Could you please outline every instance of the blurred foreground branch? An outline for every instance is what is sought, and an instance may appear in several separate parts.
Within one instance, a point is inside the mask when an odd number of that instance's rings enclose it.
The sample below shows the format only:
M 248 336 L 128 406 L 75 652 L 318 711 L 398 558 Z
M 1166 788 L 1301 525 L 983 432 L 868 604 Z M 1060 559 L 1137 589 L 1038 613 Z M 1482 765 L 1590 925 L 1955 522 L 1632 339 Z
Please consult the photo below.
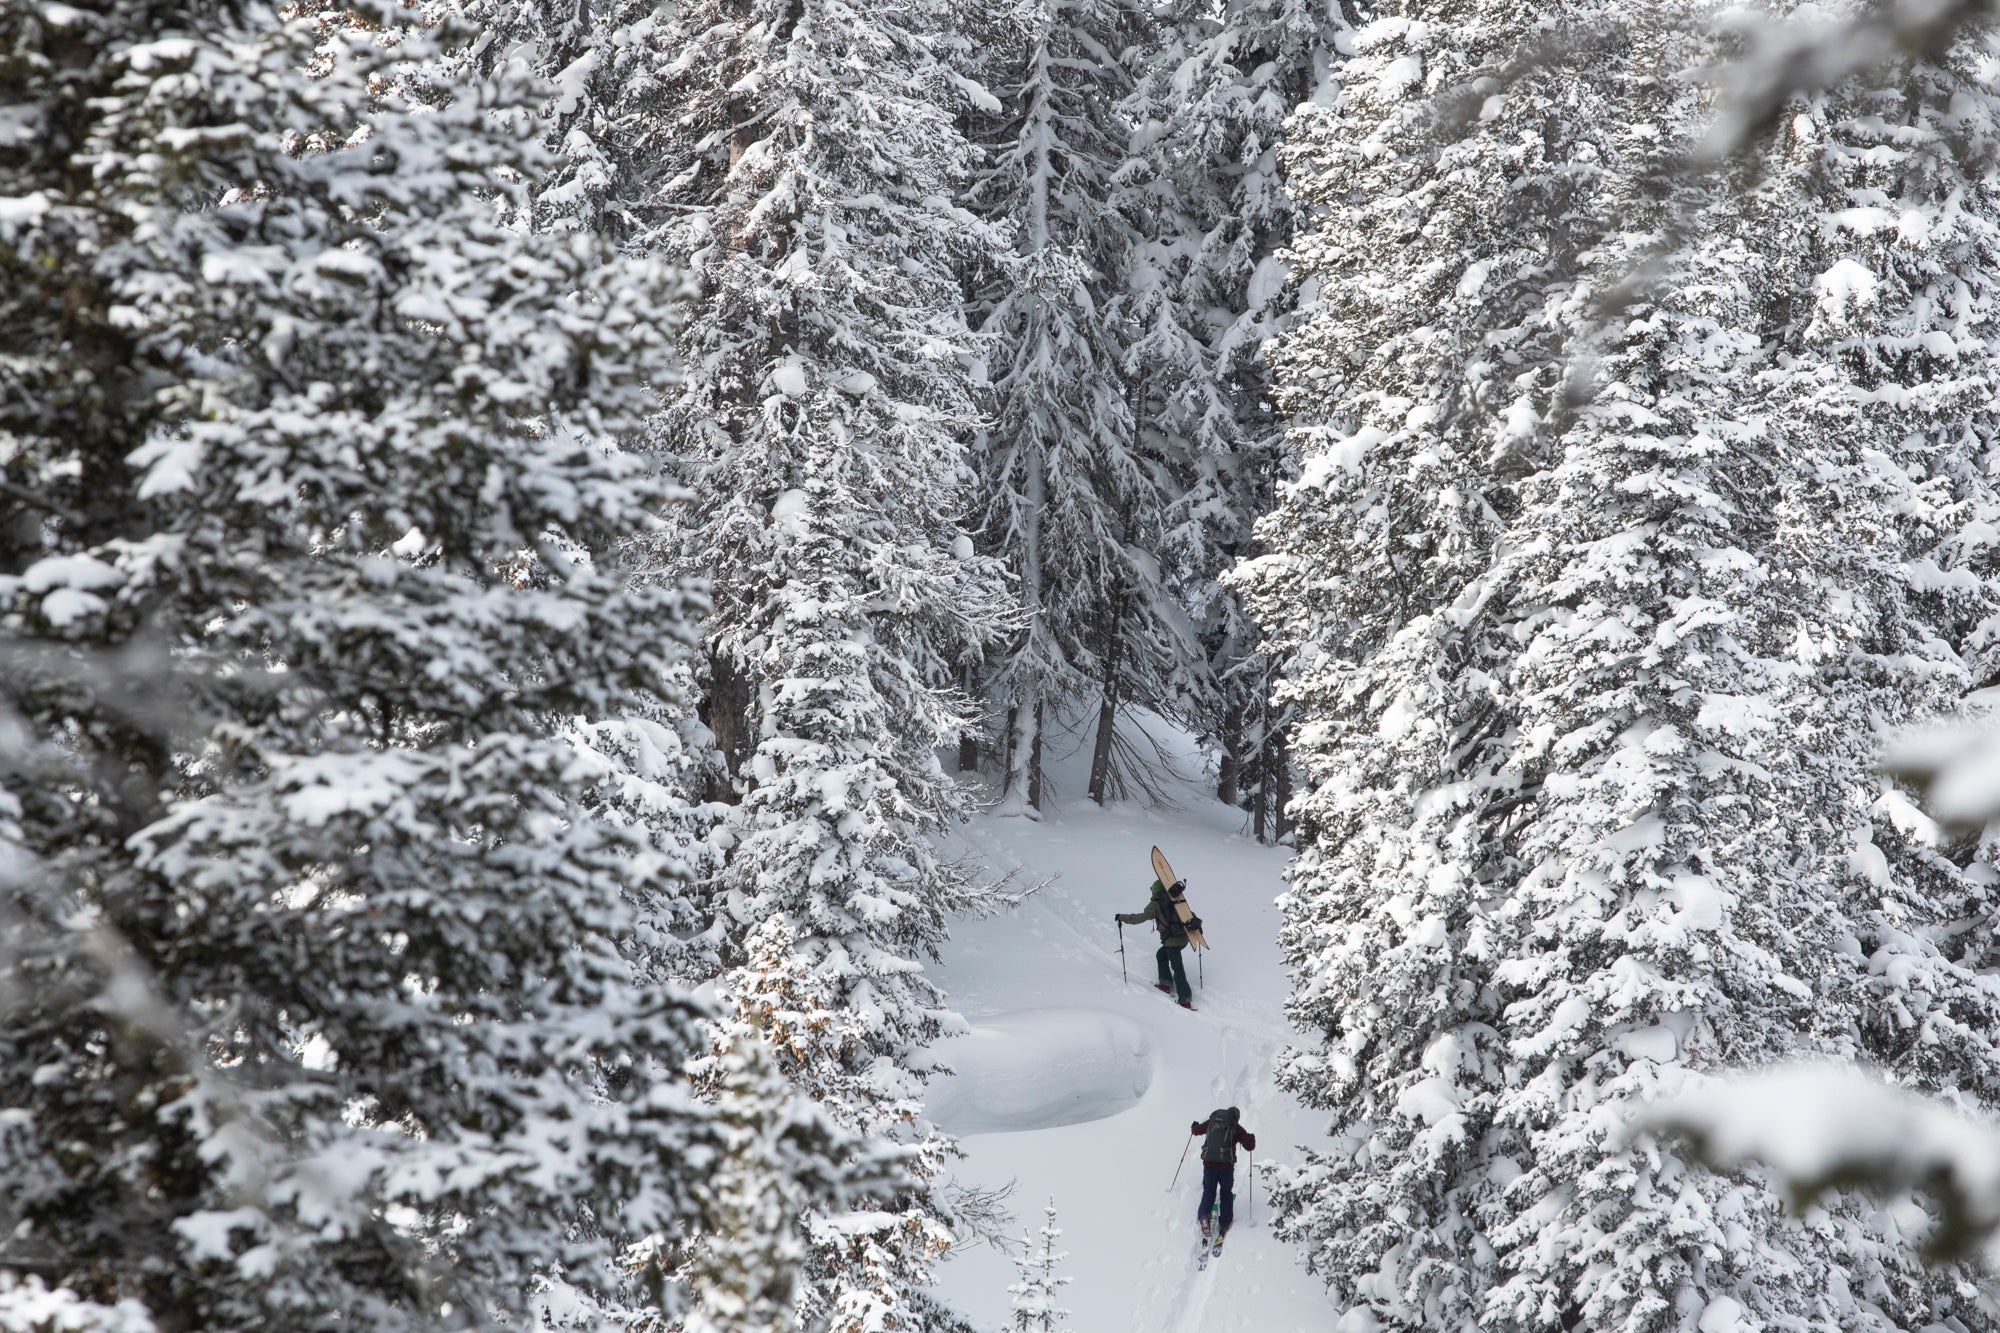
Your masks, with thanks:
M 2000 728 L 1987 723 L 1969 721 L 1905 733 L 1893 739 L 1884 751 L 1881 766 L 1885 772 L 1916 787 L 1926 811 L 1950 831 L 1963 834 L 1977 833 L 2000 816 Z
M 1734 158 L 1775 126 L 1787 104 L 1797 97 L 1833 88 L 1844 80 L 1901 59 L 1940 57 L 1962 34 L 2000 14 L 2000 0 L 1882 0 L 1843 20 L 1821 22 L 1754 20 L 1735 29 L 1748 43 L 1745 55 L 1717 69 L 1713 79 L 1721 91 L 1715 118 L 1695 158 L 1703 165 Z
M 1922 1194 L 1935 1202 L 1938 1222 L 1924 1244 L 1925 1258 L 1937 1262 L 1973 1258 L 2000 1227 L 2000 1125 L 1971 1118 L 1945 1104 L 1894 1087 L 1857 1069 L 1799 1066 L 1730 1079 L 1644 1107 L 1633 1119 L 1633 1134 L 1658 1133 L 1685 1139 L 1705 1164 L 1726 1172 L 1761 1166 L 1779 1179 L 1797 1210 L 1834 1191 L 1853 1188 L 1886 1198 Z

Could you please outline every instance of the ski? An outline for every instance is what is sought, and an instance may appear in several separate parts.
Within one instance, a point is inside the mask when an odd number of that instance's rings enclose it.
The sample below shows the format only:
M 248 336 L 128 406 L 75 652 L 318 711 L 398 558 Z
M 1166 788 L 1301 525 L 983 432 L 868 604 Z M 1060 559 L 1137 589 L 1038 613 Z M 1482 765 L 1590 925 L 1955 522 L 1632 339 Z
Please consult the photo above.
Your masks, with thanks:
M 1196 1257 L 1196 1266 L 1198 1272 L 1205 1270 L 1213 1252 L 1212 1244 L 1209 1236 L 1205 1233 L 1198 1239 Z

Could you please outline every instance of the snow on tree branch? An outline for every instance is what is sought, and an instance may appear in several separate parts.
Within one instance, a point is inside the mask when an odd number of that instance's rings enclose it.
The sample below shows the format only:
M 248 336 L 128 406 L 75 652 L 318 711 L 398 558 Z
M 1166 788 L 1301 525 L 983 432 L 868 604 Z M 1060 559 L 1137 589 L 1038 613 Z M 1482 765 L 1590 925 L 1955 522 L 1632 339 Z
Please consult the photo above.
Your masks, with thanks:
M 1801 1065 L 1721 1081 L 1644 1107 L 1632 1120 L 1635 1134 L 1666 1134 L 1686 1139 L 1707 1164 L 1727 1172 L 1762 1166 L 1779 1178 L 1797 1210 L 1836 1190 L 1861 1189 L 1884 1197 L 1921 1193 L 1935 1201 L 1938 1221 L 1923 1245 L 1926 1257 L 1940 1262 L 1973 1257 L 2000 1226 L 2000 1125 L 1967 1116 L 1943 1103 L 1894 1087 L 1862 1071 L 1828 1066 Z

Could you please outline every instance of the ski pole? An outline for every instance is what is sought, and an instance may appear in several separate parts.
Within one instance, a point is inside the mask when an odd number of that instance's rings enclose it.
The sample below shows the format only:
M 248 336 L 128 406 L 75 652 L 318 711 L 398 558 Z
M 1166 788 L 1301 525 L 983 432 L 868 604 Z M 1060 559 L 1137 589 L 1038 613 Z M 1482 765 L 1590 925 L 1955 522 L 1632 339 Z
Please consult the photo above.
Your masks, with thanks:
M 1256 1179 L 1254 1165 L 1254 1151 L 1249 1151 L 1248 1155 L 1249 1161 L 1249 1197 L 1246 1203 L 1246 1226 L 1254 1220 L 1254 1203 Z
M 1190 1135 L 1184 1147 L 1182 1158 L 1177 1166 L 1173 1180 L 1168 1188 L 1170 1193 L 1177 1184 L 1178 1176 L 1185 1162 L 1186 1157 L 1192 1143 L 1192 1135 Z
M 1198 968 L 1198 982 L 1205 991 L 1205 969 L 1202 955 L 1206 950 L 1196 950 L 1197 954 Z
M 1118 922 L 1119 950 L 1121 961 L 1121 983 L 1129 986 L 1129 978 L 1126 968 L 1125 948 L 1123 944 L 1122 933 L 1122 922 Z

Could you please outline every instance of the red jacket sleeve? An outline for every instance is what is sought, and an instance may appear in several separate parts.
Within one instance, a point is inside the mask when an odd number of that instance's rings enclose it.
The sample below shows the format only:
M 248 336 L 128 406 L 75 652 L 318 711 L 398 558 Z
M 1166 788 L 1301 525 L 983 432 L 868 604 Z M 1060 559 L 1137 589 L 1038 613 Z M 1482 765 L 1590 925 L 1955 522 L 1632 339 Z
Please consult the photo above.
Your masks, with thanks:
M 1206 1121 L 1197 1121 L 1192 1123 L 1190 1135 L 1206 1134 L 1208 1126 Z
M 1235 1141 L 1247 1150 L 1254 1151 L 1256 1144 L 1255 1136 L 1245 1131 L 1240 1126 L 1235 1129 Z

